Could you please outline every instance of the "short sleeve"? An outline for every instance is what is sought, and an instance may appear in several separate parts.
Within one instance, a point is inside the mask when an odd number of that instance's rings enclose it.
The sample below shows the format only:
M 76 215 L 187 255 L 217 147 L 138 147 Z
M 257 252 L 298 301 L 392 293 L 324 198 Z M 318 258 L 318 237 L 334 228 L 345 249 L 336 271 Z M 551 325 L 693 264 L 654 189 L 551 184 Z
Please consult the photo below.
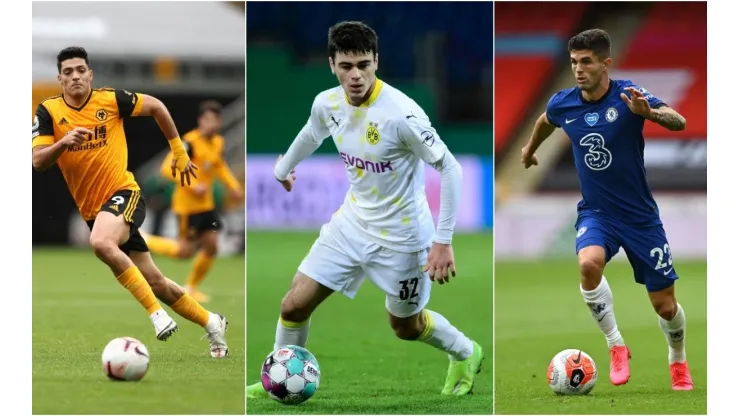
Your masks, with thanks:
M 560 123 L 557 121 L 558 117 L 558 110 L 557 106 L 560 100 L 560 92 L 553 95 L 548 102 L 546 108 L 546 116 L 548 123 L 556 127 L 561 127 Z
M 47 108 L 43 104 L 39 104 L 34 117 L 32 128 L 32 147 L 44 145 L 50 145 L 54 144 L 54 130 L 52 117 Z
M 140 93 L 134 93 L 121 89 L 115 89 L 115 96 L 120 118 L 123 118 L 133 116 L 137 116 L 141 111 L 143 104 L 143 100 Z
M 447 151 L 447 147 L 439 136 L 429 120 L 412 114 L 408 114 L 401 119 L 398 128 L 399 139 L 407 145 L 411 152 L 420 158 L 426 163 L 432 165 L 440 161 L 444 156 Z

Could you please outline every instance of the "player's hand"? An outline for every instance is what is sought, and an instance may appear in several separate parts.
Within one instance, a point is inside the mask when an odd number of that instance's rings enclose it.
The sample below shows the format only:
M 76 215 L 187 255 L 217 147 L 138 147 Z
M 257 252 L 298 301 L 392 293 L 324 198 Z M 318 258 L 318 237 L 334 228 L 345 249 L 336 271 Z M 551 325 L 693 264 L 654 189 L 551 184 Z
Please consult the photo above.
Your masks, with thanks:
M 76 146 L 81 144 L 87 140 L 94 135 L 94 132 L 88 129 L 81 127 L 77 127 L 65 134 L 61 140 L 65 146 Z
M 427 258 L 427 263 L 422 270 L 429 273 L 430 280 L 435 281 L 435 280 L 440 284 L 444 284 L 445 282 L 449 282 L 450 277 L 456 277 L 456 272 L 454 262 L 454 253 L 451 245 L 446 244 L 434 243 Z
M 192 187 L 193 194 L 194 193 L 197 197 L 201 198 L 205 196 L 207 191 L 208 191 L 208 187 L 204 184 L 203 183 L 199 183 Z
M 190 175 L 191 177 L 191 174 L 194 178 L 198 178 L 194 171 L 199 168 L 191 162 L 193 161 L 188 161 L 187 167 L 178 173 L 180 173 L 180 178 L 181 186 L 184 187 L 186 182 L 189 187 L 191 183 Z M 178 170 L 177 167 L 178 162 L 176 158 L 173 157 L 171 164 L 172 177 L 176 179 Z
M 627 105 L 632 112 L 637 115 L 647 118 L 650 116 L 652 110 L 647 99 L 645 98 L 644 94 L 637 89 L 632 87 L 628 87 L 624 89 L 629 92 L 630 92 L 631 98 L 626 95 L 625 93 L 621 93 L 620 95 L 622 99 Z
M 538 166 L 538 160 L 535 154 L 531 153 L 529 150 L 529 146 L 527 146 L 521 149 L 521 160 L 526 170 L 527 169 L 532 166 Z
M 238 201 L 242 199 L 243 197 L 243 193 L 238 189 L 233 189 L 230 191 L 230 195 L 232 199 Z
M 276 178 L 282 185 L 286 191 L 291 192 L 294 183 L 296 179 L 295 170 L 294 168 L 289 174 L 287 178 L 288 179 L 282 180 Z M 282 155 L 279 155 L 277 159 L 276 164 L 277 165 L 283 157 Z

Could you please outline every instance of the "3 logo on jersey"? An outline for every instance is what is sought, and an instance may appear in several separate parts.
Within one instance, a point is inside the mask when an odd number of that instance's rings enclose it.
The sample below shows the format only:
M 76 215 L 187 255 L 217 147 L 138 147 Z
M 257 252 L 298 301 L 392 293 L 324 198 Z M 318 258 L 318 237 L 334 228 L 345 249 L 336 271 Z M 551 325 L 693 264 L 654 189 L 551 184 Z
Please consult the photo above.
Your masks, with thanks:
M 584 161 L 589 168 L 596 171 L 606 170 L 610 165 L 612 161 L 612 154 L 605 146 L 605 140 L 603 136 L 597 133 L 591 133 L 580 139 L 580 145 L 588 148 L 587 152 L 584 157 Z

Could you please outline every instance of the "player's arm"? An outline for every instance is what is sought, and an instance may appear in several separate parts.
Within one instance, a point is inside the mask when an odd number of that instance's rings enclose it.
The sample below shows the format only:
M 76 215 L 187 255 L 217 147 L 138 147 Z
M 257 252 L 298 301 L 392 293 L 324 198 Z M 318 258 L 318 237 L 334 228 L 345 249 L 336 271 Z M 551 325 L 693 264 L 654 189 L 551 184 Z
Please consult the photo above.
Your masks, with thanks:
M 550 137 L 557 127 L 551 123 L 548 119 L 547 113 L 543 113 L 536 121 L 530 139 L 525 147 L 523 151 L 524 155 L 532 157 L 536 151 L 547 138 Z
M 176 172 L 180 171 L 180 182 L 183 187 L 186 181 L 190 185 L 190 176 L 195 177 L 194 170 L 198 169 L 191 163 L 185 147 L 180 137 L 175 124 L 167 108 L 161 101 L 154 97 L 144 94 L 132 93 L 122 90 L 116 90 L 116 98 L 118 105 L 120 117 L 135 116 L 150 116 L 154 118 L 163 133 L 167 139 L 173 155 L 173 159 L 171 167 L 171 173 L 172 177 L 176 177 Z
M 237 179 L 228 165 L 223 158 L 220 158 L 215 167 L 215 173 L 218 179 L 223 183 L 233 192 L 240 192 L 242 188 L 241 183 Z
M 439 216 L 434 242 L 439 244 L 450 245 L 452 242 L 462 188 L 462 168 L 450 151 L 439 137 L 429 121 L 423 118 L 415 117 L 404 118 L 400 120 L 399 131 L 399 137 L 408 147 L 410 151 L 432 167 L 441 174 L 441 188 Z
M 277 180 L 283 183 L 287 181 L 292 183 L 292 173 L 297 165 L 316 151 L 320 146 L 324 139 L 331 134 L 321 118 L 318 102 L 319 96 L 312 106 L 311 114 L 308 121 L 297 135 L 285 155 L 279 159 L 274 169 L 274 174 Z
M 659 108 L 651 108 L 651 111 L 646 118 L 648 120 L 658 124 L 671 131 L 681 131 L 685 129 L 686 125 L 686 121 L 684 117 L 672 108 L 666 105 Z
M 52 118 L 46 107 L 39 103 L 34 119 L 32 130 L 32 164 L 35 170 L 39 171 L 43 171 L 47 170 L 53 166 L 69 146 L 79 145 L 87 138 L 85 134 L 93 134 L 89 130 L 82 128 L 76 128 L 68 133 L 61 139 L 55 142 Z
M 661 100 L 642 88 L 635 86 L 625 88 L 625 91 L 629 93 L 629 97 L 625 92 L 621 93 L 621 98 L 628 106 L 632 112 L 643 117 L 648 120 L 658 124 L 671 131 L 680 131 L 685 129 L 686 122 L 685 118 Z

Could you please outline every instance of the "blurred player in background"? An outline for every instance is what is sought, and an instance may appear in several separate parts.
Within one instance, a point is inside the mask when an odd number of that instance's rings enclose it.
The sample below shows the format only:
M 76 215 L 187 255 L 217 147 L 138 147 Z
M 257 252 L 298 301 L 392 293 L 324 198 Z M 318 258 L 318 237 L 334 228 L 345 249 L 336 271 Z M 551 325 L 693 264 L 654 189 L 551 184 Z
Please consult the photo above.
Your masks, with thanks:
M 172 210 L 179 218 L 179 240 L 145 234 L 144 237 L 151 251 L 157 254 L 183 259 L 195 257 L 191 271 L 185 283 L 185 290 L 194 298 L 200 302 L 209 302 L 209 297 L 197 289 L 210 269 L 217 254 L 219 230 L 223 227 L 216 209 L 213 191 L 214 180 L 219 179 L 229 188 L 231 197 L 238 200 L 242 198 L 242 185 L 235 177 L 223 158 L 224 138 L 220 135 L 222 106 L 216 101 L 206 101 L 200 104 L 198 122 L 198 127 L 184 135 L 184 143 L 188 156 L 199 168 L 197 178 L 191 179 L 191 187 L 176 187 L 172 196 Z M 172 151 L 164 160 L 161 170 L 163 176 L 172 179 L 170 168 L 174 155 Z M 196 254 L 197 245 L 201 246 Z
M 606 264 L 623 247 L 633 269 L 635 282 L 645 285 L 669 347 L 669 366 L 673 390 L 693 390 L 693 385 L 685 354 L 685 314 L 675 296 L 675 282 L 678 278 L 657 205 L 648 186 L 644 164 L 644 140 L 642 132 L 646 119 L 672 131 L 685 129 L 685 119 L 661 100 L 628 80 L 610 80 L 609 75 L 611 42 L 607 33 L 599 28 L 580 33 L 569 40 L 568 47 L 577 86 L 556 93 L 548 102 L 546 112 L 537 119 L 530 141 L 522 150 L 522 162 L 526 168 L 539 164 L 534 152 L 557 127 L 562 127 L 571 140 L 583 198 L 578 205 L 576 248 L 581 273 L 581 292 L 595 319 L 606 337 L 611 356 L 610 379 L 615 386 L 627 383 L 630 376 L 629 361 L 631 354 L 617 327 L 612 293 L 603 272 Z
M 471 394 L 475 376 L 482 368 L 483 351 L 479 344 L 468 338 L 441 315 L 426 308 L 434 279 L 442 285 L 455 275 L 454 256 L 451 244 L 462 183 L 462 168 L 436 133 L 424 111 L 405 94 L 376 78 L 378 63 L 377 36 L 371 28 L 361 22 L 341 22 L 330 28 L 328 43 L 329 65 L 341 85 L 318 94 L 312 106 L 310 118 L 283 158 L 279 157 L 274 172 L 277 179 L 289 193 L 295 182 L 294 168 L 315 151 L 326 138 L 331 135 L 345 165 L 350 188 L 340 209 L 322 229 L 319 237 L 299 267 L 292 286 L 283 299 L 274 348 L 286 345 L 305 346 L 308 338 L 311 314 L 335 290 L 353 299 L 365 276 L 386 293 L 386 303 L 391 327 L 399 339 L 421 341 L 448 354 L 451 362 L 442 395 L 459 395 Z M 441 208 L 436 232 L 424 188 L 424 162 L 441 172 Z M 248 397 L 266 396 L 261 383 L 248 386 Z
M 197 169 L 188 156 L 167 108 L 157 99 L 147 95 L 109 88 L 92 89 L 93 72 L 90 68 L 87 51 L 80 47 L 70 47 L 62 50 L 57 57 L 58 77 L 63 93 L 45 100 L 37 108 L 32 129 L 33 167 L 40 172 L 58 164 L 81 215 L 91 229 L 90 243 L 96 256 L 109 267 L 120 284 L 126 288 L 149 313 L 158 340 L 165 341 L 178 330 L 177 324 L 162 307 L 157 299 L 170 306 L 175 312 L 205 329 L 210 342 L 211 357 L 224 357 L 229 353 L 225 338 L 227 322 L 223 316 L 208 311 L 176 284 L 165 277 L 153 262 L 147 246 L 138 229 L 144 223 L 146 207 L 133 174 L 127 171 L 128 153 L 123 123 L 124 117 L 153 116 L 170 144 L 174 155 L 170 165 L 170 173 L 173 178 L 178 172 L 181 186 L 189 185 Z

